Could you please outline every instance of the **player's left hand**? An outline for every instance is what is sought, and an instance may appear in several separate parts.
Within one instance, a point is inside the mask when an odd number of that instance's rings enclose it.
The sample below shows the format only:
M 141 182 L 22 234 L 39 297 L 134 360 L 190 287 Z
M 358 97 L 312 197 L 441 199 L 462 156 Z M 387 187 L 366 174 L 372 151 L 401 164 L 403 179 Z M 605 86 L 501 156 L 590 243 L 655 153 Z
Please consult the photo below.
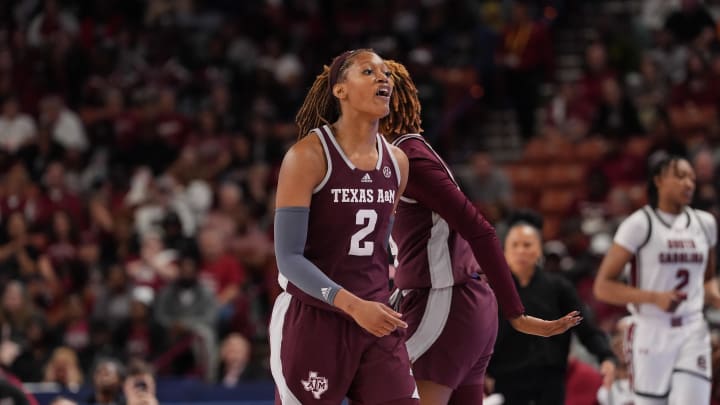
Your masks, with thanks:
M 569 329 L 579 324 L 583 318 L 578 311 L 573 311 L 558 319 L 551 321 L 544 320 L 533 316 L 526 315 L 522 315 L 509 321 L 515 330 L 523 333 L 545 337 L 557 335 L 565 332 Z
M 609 360 L 606 360 L 601 363 L 600 368 L 600 372 L 603 377 L 603 386 L 609 390 L 615 379 L 615 365 L 613 361 Z

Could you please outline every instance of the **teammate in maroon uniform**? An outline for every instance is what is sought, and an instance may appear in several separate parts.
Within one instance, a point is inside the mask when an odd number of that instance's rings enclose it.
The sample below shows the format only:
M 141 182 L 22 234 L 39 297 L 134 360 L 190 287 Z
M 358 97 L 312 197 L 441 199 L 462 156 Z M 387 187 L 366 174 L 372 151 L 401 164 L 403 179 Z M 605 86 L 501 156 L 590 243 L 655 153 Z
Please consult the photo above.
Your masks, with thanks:
M 420 135 L 420 107 L 415 86 L 404 66 L 396 62 L 386 61 L 391 70 L 395 88 L 393 92 L 391 113 L 381 121 L 381 131 L 408 155 L 411 175 L 398 207 L 392 235 L 397 244 L 399 265 L 395 278 L 401 296 L 400 309 L 409 325 L 409 338 L 406 344 L 419 390 L 422 404 L 482 404 L 484 374 L 492 352 L 498 326 L 496 294 L 504 316 L 509 319 L 514 328 L 525 333 L 546 336 L 562 333 L 581 321 L 577 310 L 555 321 L 547 321 L 524 315 L 524 310 L 493 227 L 482 216 L 460 190 L 449 168 Z
M 407 157 L 378 134 L 379 119 L 388 114 L 392 85 L 388 68 L 379 56 L 368 50 L 348 51 L 335 58 L 316 79 L 296 117 L 301 139 L 286 154 L 279 175 L 275 220 L 275 244 L 281 284 L 286 291 L 276 299 L 270 327 L 271 369 L 277 387 L 276 404 L 339 404 L 346 396 L 355 404 L 418 404 L 418 395 L 404 343 L 404 330 L 407 326 L 399 314 L 386 305 L 388 298 L 387 242 L 396 202 L 405 187 L 408 168 Z

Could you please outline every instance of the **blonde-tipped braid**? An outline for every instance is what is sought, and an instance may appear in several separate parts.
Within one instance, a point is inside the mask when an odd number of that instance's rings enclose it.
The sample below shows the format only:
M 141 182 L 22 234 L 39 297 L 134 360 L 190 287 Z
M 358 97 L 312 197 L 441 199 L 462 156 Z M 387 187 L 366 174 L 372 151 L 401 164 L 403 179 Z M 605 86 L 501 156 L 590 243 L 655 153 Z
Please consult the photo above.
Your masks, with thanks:
M 338 101 L 332 93 L 332 88 L 337 82 L 342 80 L 346 71 L 358 55 L 364 53 L 376 53 L 371 49 L 365 48 L 347 51 L 335 58 L 330 66 L 324 66 L 322 71 L 316 78 L 296 116 L 295 121 L 299 130 L 299 139 L 305 137 L 312 129 L 317 128 L 324 124 L 329 125 L 338 119 L 341 113 Z
M 324 66 L 322 72 L 316 78 L 295 118 L 299 131 L 298 138 L 303 138 L 313 129 L 319 127 L 324 124 L 329 125 L 336 119 L 338 115 L 336 103 L 335 99 L 328 90 L 330 67 Z
M 383 118 L 380 123 L 380 132 L 391 139 L 393 139 L 404 134 L 413 133 L 420 133 L 423 131 L 421 127 L 421 105 L 418 98 L 418 91 L 407 70 L 404 65 L 393 60 L 386 60 L 385 63 L 390 69 L 394 85 L 391 101 L 391 107 L 389 115 Z

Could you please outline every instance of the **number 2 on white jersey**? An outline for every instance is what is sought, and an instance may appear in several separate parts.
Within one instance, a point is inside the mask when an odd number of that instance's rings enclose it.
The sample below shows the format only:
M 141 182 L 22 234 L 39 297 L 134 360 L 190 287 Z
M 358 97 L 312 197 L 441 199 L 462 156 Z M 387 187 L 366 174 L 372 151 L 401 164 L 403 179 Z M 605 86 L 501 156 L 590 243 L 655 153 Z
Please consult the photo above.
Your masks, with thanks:
M 377 214 L 375 210 L 367 209 L 359 209 L 356 214 L 356 225 L 366 225 L 351 236 L 349 254 L 355 256 L 372 256 L 374 249 L 374 241 L 362 241 L 366 236 L 373 232 L 377 223 Z

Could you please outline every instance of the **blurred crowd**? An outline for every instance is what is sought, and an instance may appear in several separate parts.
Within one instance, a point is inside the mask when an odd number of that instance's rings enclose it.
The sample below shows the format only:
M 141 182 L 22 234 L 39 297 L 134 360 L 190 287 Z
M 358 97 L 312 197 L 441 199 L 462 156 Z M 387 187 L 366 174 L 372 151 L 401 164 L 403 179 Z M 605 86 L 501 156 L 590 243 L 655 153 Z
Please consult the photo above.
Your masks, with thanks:
M 720 54 L 717 24 L 718 4 L 693 0 L 619 1 L 639 8 L 630 18 L 614 20 L 594 11 L 607 5 L 603 1 L 522 0 L 372 0 L 364 2 L 320 0 L 4 0 L 0 4 L 0 359 L 3 371 L 27 382 L 53 382 L 72 389 L 86 383 L 100 359 L 112 358 L 123 364 L 137 357 L 149 361 L 158 375 L 192 377 L 230 386 L 249 379 L 268 378 L 266 327 L 272 302 L 278 291 L 272 244 L 272 219 L 276 174 L 284 152 L 297 136 L 293 119 L 309 85 L 332 56 L 352 47 L 369 47 L 408 66 L 420 92 L 426 137 L 460 169 L 463 188 L 503 232 L 503 221 L 514 208 L 537 208 L 545 215 L 546 269 L 567 275 L 610 334 L 624 311 L 594 302 L 590 286 L 597 265 L 621 219 L 643 203 L 645 158 L 660 149 L 689 155 L 697 173 L 696 207 L 720 214 L 718 195 Z M 525 148 L 520 159 L 496 162 L 491 151 L 461 148 L 465 139 L 495 136 L 476 131 L 484 114 L 508 111 Z M 558 61 L 569 56 L 555 49 L 562 31 L 579 42 L 582 68 L 576 76 L 563 71 Z

